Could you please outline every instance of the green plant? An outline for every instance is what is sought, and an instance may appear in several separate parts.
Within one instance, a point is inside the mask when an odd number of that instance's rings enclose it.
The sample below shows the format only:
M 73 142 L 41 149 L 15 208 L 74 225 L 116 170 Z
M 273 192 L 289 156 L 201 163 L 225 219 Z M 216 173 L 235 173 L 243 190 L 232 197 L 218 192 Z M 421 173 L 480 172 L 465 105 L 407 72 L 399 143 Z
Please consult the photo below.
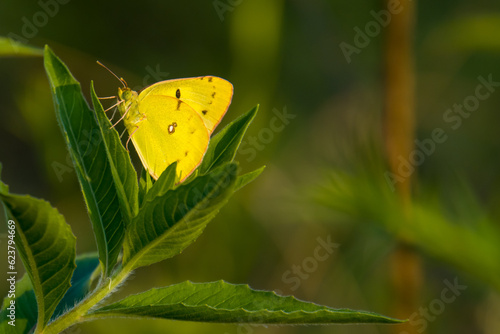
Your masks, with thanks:
M 10 194 L 7 185 L 0 182 L 0 197 L 6 210 L 9 229 L 9 246 L 18 250 L 27 273 L 14 285 L 14 294 L 6 297 L 3 303 L 0 328 L 6 333 L 57 333 L 80 322 L 110 317 L 142 317 L 226 323 L 309 324 L 350 323 L 397 323 L 401 321 L 371 312 L 332 308 L 277 295 L 273 292 L 252 290 L 246 285 L 235 285 L 221 281 L 206 283 L 184 282 L 130 296 L 111 304 L 103 305 L 103 300 L 114 292 L 135 269 L 167 259 L 179 254 L 198 237 L 233 193 L 257 177 L 264 168 L 240 175 L 238 164 L 233 161 L 239 145 L 247 128 L 257 112 L 257 107 L 235 120 L 212 138 L 203 162 L 195 173 L 181 184 L 175 184 L 175 163 L 169 166 L 155 183 L 143 169 L 138 181 L 128 153 L 123 146 L 117 133 L 106 116 L 92 86 L 91 93 L 94 111 L 89 108 L 82 94 L 80 86 L 64 64 L 47 46 L 44 53 L 45 66 L 52 90 L 57 118 L 76 170 L 97 243 L 97 253 L 76 256 L 74 235 L 61 214 L 47 202 L 33 197 Z M 12 318 L 11 305 L 15 305 Z

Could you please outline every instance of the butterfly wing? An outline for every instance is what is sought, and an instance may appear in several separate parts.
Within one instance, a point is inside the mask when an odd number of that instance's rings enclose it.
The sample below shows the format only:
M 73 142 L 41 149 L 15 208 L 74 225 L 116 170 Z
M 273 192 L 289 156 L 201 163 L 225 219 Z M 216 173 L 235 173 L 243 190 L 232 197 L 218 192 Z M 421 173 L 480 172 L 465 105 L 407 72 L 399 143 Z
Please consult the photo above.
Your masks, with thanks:
M 181 181 L 191 174 L 200 163 L 208 146 L 209 134 L 202 119 L 195 110 L 185 103 L 175 98 L 161 95 L 148 94 L 139 101 L 139 112 L 143 115 L 141 120 L 135 123 L 125 122 L 128 131 L 131 135 L 131 139 L 142 162 L 152 176 L 157 179 L 170 164 L 177 161 L 177 174 Z
M 210 134 L 214 131 L 215 127 L 219 124 L 222 118 L 225 114 L 231 102 L 233 93 L 233 87 L 231 83 L 221 78 L 212 76 L 199 77 L 161 81 L 146 88 L 139 94 L 139 99 L 143 99 L 150 95 L 158 95 L 167 96 L 179 99 L 187 104 L 196 111 L 203 121 Z

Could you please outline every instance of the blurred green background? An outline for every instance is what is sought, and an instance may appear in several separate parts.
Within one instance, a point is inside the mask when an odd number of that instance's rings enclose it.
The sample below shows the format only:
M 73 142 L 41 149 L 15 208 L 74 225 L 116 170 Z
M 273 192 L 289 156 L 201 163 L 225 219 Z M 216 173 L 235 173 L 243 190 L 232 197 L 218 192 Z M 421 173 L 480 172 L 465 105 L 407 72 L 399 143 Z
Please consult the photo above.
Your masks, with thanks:
M 347 62 L 339 46 L 343 42 L 354 45 L 355 27 L 363 28 L 384 5 L 378 1 L 233 0 L 199 1 L 29 1 L 1 1 L 0 6 L 0 36 L 16 34 L 35 47 L 49 44 L 80 82 L 87 97 L 92 79 L 100 96 L 115 95 L 119 82 L 95 63 L 100 60 L 137 90 L 160 80 L 214 74 L 234 83 L 234 101 L 218 129 L 259 103 L 261 108 L 236 158 L 245 172 L 267 164 L 263 175 L 235 195 L 198 240 L 178 257 L 138 270 L 116 296 L 121 296 L 190 279 L 196 283 L 221 279 L 234 283 L 247 283 L 253 288 L 275 290 L 332 307 L 364 309 L 394 316 L 395 292 L 388 262 L 396 244 L 395 231 L 378 220 L 366 207 L 386 208 L 381 198 L 389 186 L 381 182 L 374 188 L 357 173 L 366 173 L 373 181 L 384 173 L 376 157 L 382 155 L 381 145 L 384 77 L 382 62 L 384 29 Z M 500 81 L 500 3 L 492 1 L 463 1 L 418 2 L 415 36 L 416 84 L 416 138 L 424 140 L 437 128 L 446 128 L 447 141 L 439 145 L 418 169 L 417 192 L 441 209 L 438 217 L 445 217 L 478 237 L 465 242 L 428 221 L 427 238 L 435 243 L 424 244 L 415 231 L 413 244 L 422 257 L 423 280 L 416 309 L 435 306 L 446 284 L 455 280 L 467 288 L 426 324 L 425 333 L 500 333 L 500 301 L 498 279 L 500 272 L 468 270 L 477 258 L 497 269 L 500 262 L 499 207 L 500 88 L 492 94 L 454 131 L 443 120 L 444 112 L 475 92 L 479 76 Z M 55 118 L 52 100 L 41 57 L 26 58 L 0 57 L 0 158 L 3 180 L 13 192 L 44 198 L 61 211 L 77 236 L 77 253 L 94 251 L 96 247 L 81 193 Z M 165 321 L 116 319 L 82 324 L 67 333 L 397 333 L 397 326 L 374 326 L 276 327 L 223 325 Z M 319 238 L 339 244 L 332 254 L 322 261 L 313 260 Z M 6 226 L 0 225 L 0 270 L 6 271 Z M 340 203 L 345 193 L 346 201 L 366 196 L 365 207 Z M 302 277 L 292 271 L 298 265 L 310 268 Z M 8 288 L 2 279 L 0 287 L 2 298 Z M 422 323 L 413 325 L 417 332 L 424 332 Z M 289 115 L 285 121 L 276 115 Z M 483 234 L 490 238 L 482 244 Z

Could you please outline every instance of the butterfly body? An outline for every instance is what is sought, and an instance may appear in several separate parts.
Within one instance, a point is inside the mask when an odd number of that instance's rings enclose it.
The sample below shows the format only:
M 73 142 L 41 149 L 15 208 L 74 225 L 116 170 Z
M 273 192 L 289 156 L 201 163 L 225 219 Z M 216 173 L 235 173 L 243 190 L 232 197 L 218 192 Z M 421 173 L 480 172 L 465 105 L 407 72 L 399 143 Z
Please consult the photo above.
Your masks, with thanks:
M 232 99 L 233 87 L 228 81 L 217 77 L 207 76 L 191 78 L 170 80 L 159 82 L 148 87 L 138 93 L 127 87 L 118 89 L 118 108 L 130 137 L 143 164 L 153 178 L 157 179 L 164 170 L 172 163 L 177 161 L 177 177 L 181 181 L 188 177 L 201 162 L 208 146 L 210 136 L 226 112 Z

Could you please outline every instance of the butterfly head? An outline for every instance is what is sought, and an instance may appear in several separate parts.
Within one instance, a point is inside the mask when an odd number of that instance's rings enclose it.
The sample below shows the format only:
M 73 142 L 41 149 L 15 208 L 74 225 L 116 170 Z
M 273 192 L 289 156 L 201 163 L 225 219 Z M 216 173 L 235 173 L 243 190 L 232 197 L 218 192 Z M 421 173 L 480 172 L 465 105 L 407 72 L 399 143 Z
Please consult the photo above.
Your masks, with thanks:
M 119 87 L 118 90 L 118 97 L 119 101 L 125 101 L 125 102 L 137 99 L 138 95 L 139 94 L 135 91 L 134 91 L 128 87 L 123 87 L 125 88 Z
M 118 90 L 118 103 L 119 101 L 118 108 L 119 110 L 121 115 L 123 115 L 127 112 L 132 111 L 135 115 L 135 112 L 138 108 L 138 93 L 128 87 L 119 87 Z

